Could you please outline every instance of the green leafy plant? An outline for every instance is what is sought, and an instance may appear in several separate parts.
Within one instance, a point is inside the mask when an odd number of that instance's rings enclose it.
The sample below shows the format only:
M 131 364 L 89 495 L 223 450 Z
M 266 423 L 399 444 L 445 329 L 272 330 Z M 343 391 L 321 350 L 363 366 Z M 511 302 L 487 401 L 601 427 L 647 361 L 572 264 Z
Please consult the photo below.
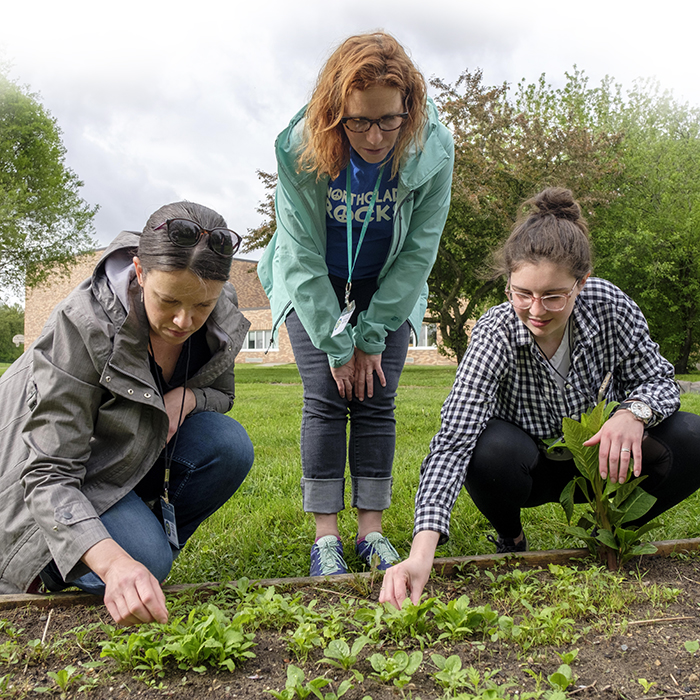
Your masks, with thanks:
M 330 679 L 323 677 L 318 677 L 305 683 L 305 673 L 299 668 L 290 664 L 287 670 L 287 678 L 285 689 L 281 691 L 266 690 L 278 700 L 304 700 L 310 696 L 313 695 L 321 700 L 338 700 L 353 687 L 349 680 L 344 680 L 338 687 L 337 691 L 325 693 L 321 689 L 331 684 Z
M 570 686 L 575 684 L 576 678 L 571 668 L 568 664 L 561 664 L 556 672 L 549 675 L 547 679 L 554 690 L 565 692 Z
M 388 635 L 398 644 L 402 644 L 406 638 L 410 637 L 419 642 L 421 649 L 430 639 L 430 622 L 428 618 L 428 612 L 432 611 L 436 603 L 435 598 L 429 598 L 415 606 L 407 597 L 400 610 L 387 602 L 384 607 L 383 621 L 387 628 Z
M 436 601 L 433 617 L 433 621 L 442 632 L 438 637 L 438 642 L 444 639 L 457 640 L 480 632 L 484 632 L 498 620 L 498 613 L 492 610 L 488 604 L 477 608 L 471 607 L 469 598 L 464 594 L 459 599 L 450 601 L 446 604 Z
M 652 687 L 657 684 L 655 682 L 651 682 L 644 678 L 638 678 L 637 681 L 642 687 L 645 695 L 648 694 Z
M 423 653 L 420 651 L 415 651 L 408 655 L 404 650 L 398 650 L 391 656 L 386 656 L 380 653 L 376 653 L 369 657 L 369 661 L 374 671 L 372 677 L 383 683 L 393 682 L 396 687 L 402 688 L 409 683 L 413 674 L 418 670 L 423 659 Z
M 320 663 L 327 663 L 340 669 L 347 671 L 352 670 L 354 676 L 357 682 L 362 682 L 364 678 L 360 672 L 351 668 L 357 663 L 359 654 L 362 650 L 371 640 L 364 635 L 357 638 L 354 642 L 351 649 L 344 639 L 338 639 L 332 640 L 324 651 L 325 658 L 320 661 Z
M 319 633 L 316 623 L 305 622 L 298 625 L 297 629 L 288 631 L 289 636 L 288 647 L 296 656 L 298 660 L 305 662 L 308 658 L 310 652 L 315 648 L 323 646 L 323 639 Z
M 684 647 L 688 653 L 692 655 L 696 653 L 700 650 L 700 642 L 696 640 L 690 640 L 685 642 L 684 643 Z
M 622 484 L 601 478 L 599 471 L 598 445 L 584 446 L 585 442 L 598 432 L 609 418 L 617 403 L 601 401 L 596 407 L 582 414 L 579 422 L 565 416 L 562 424 L 563 438 L 549 442 L 550 449 L 563 446 L 569 449 L 581 475 L 574 478 L 562 491 L 560 502 L 565 512 L 569 525 L 567 532 L 582 539 L 593 553 L 597 553 L 612 571 L 634 556 L 653 553 L 657 550 L 652 544 L 643 542 L 642 537 L 658 525 L 652 521 L 638 528 L 624 526 L 646 514 L 657 499 L 643 490 L 641 484 L 645 475 L 631 480 L 632 464 L 626 482 Z M 580 518 L 576 526 L 571 526 L 574 508 L 574 494 L 577 488 L 582 492 L 590 507 L 589 512 Z
M 509 682 L 499 685 L 492 679 L 501 671 L 498 669 L 480 671 L 473 667 L 462 668 L 461 659 L 457 654 L 446 658 L 439 654 L 432 654 L 431 659 L 439 670 L 432 676 L 451 697 L 490 700 L 500 700 L 509 696 L 504 692 L 515 684 Z M 468 688 L 469 695 L 457 695 L 456 691 L 460 688 Z
M 56 672 L 48 670 L 47 675 L 54 683 L 60 692 L 60 697 L 62 700 L 72 696 L 75 688 L 79 693 L 94 687 L 97 683 L 97 679 L 93 678 L 88 678 L 84 673 L 80 672 L 77 667 L 70 665 Z M 53 688 L 45 687 L 37 687 L 33 690 L 40 693 L 47 692 L 51 692 Z

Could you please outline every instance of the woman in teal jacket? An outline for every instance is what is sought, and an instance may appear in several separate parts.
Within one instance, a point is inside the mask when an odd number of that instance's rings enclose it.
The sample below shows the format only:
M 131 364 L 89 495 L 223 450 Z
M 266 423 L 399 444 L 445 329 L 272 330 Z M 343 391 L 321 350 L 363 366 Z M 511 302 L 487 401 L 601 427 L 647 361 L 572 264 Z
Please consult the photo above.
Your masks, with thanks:
M 311 551 L 311 575 L 346 573 L 336 515 L 343 507 L 347 417 L 350 421 L 349 460 L 352 482 L 352 506 L 358 509 L 357 553 L 368 565 L 376 561 L 382 570 L 398 560 L 397 553 L 382 533 L 382 513 L 390 504 L 392 467 L 395 442 L 394 400 L 412 329 L 418 334 L 427 305 L 427 278 L 433 265 L 449 206 L 454 150 L 451 134 L 438 120 L 436 108 L 427 97 L 424 79 L 394 37 L 381 32 L 350 37 L 335 51 L 322 70 L 310 101 L 277 139 L 278 182 L 276 196 L 277 230 L 257 269 L 271 304 L 275 332 L 285 320 L 305 390 L 301 435 L 303 505 L 316 519 L 316 540 Z

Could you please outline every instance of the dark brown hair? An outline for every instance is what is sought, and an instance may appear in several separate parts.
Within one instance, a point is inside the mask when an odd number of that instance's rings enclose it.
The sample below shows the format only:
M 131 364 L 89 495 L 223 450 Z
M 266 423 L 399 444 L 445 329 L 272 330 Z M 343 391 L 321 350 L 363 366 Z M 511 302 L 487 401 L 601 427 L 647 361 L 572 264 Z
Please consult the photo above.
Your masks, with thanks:
M 203 280 L 228 281 L 232 259 L 218 255 L 209 248 L 207 236 L 202 236 L 195 247 L 189 248 L 176 247 L 169 239 L 166 228 L 163 224 L 168 220 L 177 219 L 187 219 L 196 223 L 204 230 L 209 231 L 215 228 L 227 228 L 226 223 L 222 216 L 215 211 L 202 205 L 191 202 L 184 201 L 165 205 L 150 216 L 141 234 L 137 254 L 145 274 L 152 269 L 166 272 L 187 269 Z
M 419 142 L 426 119 L 426 85 L 422 75 L 415 66 L 400 43 L 391 35 L 381 31 L 349 37 L 336 49 L 321 70 L 306 112 L 305 131 L 298 162 L 299 171 L 315 172 L 318 178 L 326 174 L 333 178 L 348 164 L 350 149 L 349 142 L 340 121 L 343 116 L 348 95 L 354 90 L 365 90 L 374 86 L 384 86 L 399 89 L 408 116 L 401 128 L 394 150 L 392 176 L 397 174 L 401 157 L 411 141 Z
M 565 267 L 578 281 L 592 270 L 592 254 L 587 225 L 581 214 L 581 210 L 570 190 L 558 187 L 552 187 L 544 190 L 525 202 L 521 208 L 521 213 L 509 237 L 495 256 L 494 276 L 508 276 L 523 264 L 547 261 Z

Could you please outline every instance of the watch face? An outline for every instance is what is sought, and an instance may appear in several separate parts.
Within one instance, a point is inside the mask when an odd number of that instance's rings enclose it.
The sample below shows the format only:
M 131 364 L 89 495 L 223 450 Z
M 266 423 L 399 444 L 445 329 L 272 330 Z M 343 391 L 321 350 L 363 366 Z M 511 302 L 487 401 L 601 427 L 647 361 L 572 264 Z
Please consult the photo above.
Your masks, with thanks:
M 637 402 L 633 402 L 629 405 L 629 409 L 632 413 L 645 421 L 650 420 L 652 416 L 652 411 L 650 407 L 644 403 L 639 401 L 635 401 Z

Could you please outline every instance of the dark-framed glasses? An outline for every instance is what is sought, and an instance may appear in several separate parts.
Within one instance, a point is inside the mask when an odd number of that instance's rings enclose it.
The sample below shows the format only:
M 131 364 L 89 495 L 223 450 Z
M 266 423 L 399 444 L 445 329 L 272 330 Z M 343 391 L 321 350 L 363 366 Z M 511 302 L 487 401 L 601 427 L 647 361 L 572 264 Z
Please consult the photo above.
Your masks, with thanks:
M 186 248 L 191 248 L 197 245 L 202 235 L 207 234 L 208 247 L 215 253 L 223 257 L 231 257 L 238 251 L 242 239 L 235 231 L 225 228 L 215 228 L 209 231 L 202 228 L 198 223 L 185 219 L 170 219 L 154 229 L 159 230 L 165 227 L 170 241 L 177 247 Z
M 408 112 L 397 114 L 384 116 L 378 119 L 372 119 L 360 117 L 343 117 L 340 121 L 349 131 L 357 133 L 363 133 L 369 131 L 372 125 L 376 124 L 381 131 L 388 132 L 395 131 L 401 127 L 408 116 Z
M 539 301 L 546 310 L 552 312 L 558 312 L 563 310 L 580 280 L 576 280 L 570 291 L 565 294 L 551 294 L 538 297 L 530 293 L 514 291 L 509 287 L 506 288 L 505 292 L 510 302 L 515 309 L 526 310 L 530 308 L 535 300 Z

